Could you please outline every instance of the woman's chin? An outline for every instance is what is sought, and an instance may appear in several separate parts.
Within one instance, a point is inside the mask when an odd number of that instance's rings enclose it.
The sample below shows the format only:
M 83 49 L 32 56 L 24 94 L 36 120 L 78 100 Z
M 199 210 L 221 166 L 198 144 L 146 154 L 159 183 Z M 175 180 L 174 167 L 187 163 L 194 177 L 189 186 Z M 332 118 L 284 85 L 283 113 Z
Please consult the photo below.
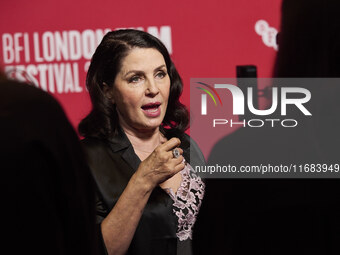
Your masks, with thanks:
M 148 117 L 144 118 L 144 123 L 146 127 L 154 128 L 158 127 L 162 124 L 164 117 L 165 116 L 160 115 L 156 117 Z
M 156 120 L 158 119 L 152 119 L 154 120 L 150 120 L 143 125 L 144 126 L 140 128 L 151 131 L 157 129 L 161 126 L 162 120 L 163 119 Z

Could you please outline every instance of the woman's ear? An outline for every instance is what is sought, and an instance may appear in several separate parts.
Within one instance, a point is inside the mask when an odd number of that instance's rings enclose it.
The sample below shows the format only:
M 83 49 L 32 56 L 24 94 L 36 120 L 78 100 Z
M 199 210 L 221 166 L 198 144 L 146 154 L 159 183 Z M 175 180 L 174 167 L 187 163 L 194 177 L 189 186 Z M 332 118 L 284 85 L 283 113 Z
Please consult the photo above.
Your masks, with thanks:
M 114 103 L 113 98 L 113 93 L 112 88 L 110 88 L 104 81 L 103 83 L 103 92 L 105 96 L 106 97 Z

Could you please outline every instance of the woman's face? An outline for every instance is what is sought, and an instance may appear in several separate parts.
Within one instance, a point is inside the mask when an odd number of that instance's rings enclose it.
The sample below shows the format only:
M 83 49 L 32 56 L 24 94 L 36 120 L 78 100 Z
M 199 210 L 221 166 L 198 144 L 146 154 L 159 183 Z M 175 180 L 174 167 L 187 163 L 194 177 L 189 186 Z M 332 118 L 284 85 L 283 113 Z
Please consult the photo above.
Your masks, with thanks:
M 116 105 L 120 123 L 123 127 L 139 131 L 157 129 L 161 124 L 165 115 L 167 107 L 170 88 L 170 80 L 164 58 L 158 50 L 150 48 L 133 48 L 130 52 L 123 60 L 120 72 L 117 75 L 112 90 L 108 92 L 111 93 L 111 97 Z

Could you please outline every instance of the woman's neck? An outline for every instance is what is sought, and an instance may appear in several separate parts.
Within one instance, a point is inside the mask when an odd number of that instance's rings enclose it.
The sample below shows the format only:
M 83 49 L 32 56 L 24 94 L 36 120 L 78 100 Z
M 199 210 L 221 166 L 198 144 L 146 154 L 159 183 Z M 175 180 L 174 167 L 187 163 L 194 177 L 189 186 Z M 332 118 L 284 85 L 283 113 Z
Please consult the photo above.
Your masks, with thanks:
M 121 126 L 131 143 L 134 149 L 135 150 L 140 151 L 145 153 L 149 153 L 153 152 L 154 149 L 166 140 L 159 130 L 159 127 L 149 130 L 139 130 L 132 128 L 131 128 L 124 123 L 120 123 Z

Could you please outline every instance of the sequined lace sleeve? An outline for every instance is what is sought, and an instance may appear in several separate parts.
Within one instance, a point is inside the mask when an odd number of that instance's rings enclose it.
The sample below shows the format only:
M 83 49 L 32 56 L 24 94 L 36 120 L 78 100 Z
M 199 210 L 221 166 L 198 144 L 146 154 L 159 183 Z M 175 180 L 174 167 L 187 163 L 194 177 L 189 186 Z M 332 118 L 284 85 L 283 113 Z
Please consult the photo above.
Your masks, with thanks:
M 178 219 L 178 226 L 176 234 L 180 241 L 185 240 L 189 238 L 192 239 L 192 230 L 198 214 L 202 201 L 204 195 L 205 185 L 199 176 L 197 176 L 191 166 L 187 163 L 185 167 L 181 172 L 182 178 L 182 182 L 175 195 L 171 188 L 167 189 L 166 190 L 174 202 L 173 205 L 173 211 Z

